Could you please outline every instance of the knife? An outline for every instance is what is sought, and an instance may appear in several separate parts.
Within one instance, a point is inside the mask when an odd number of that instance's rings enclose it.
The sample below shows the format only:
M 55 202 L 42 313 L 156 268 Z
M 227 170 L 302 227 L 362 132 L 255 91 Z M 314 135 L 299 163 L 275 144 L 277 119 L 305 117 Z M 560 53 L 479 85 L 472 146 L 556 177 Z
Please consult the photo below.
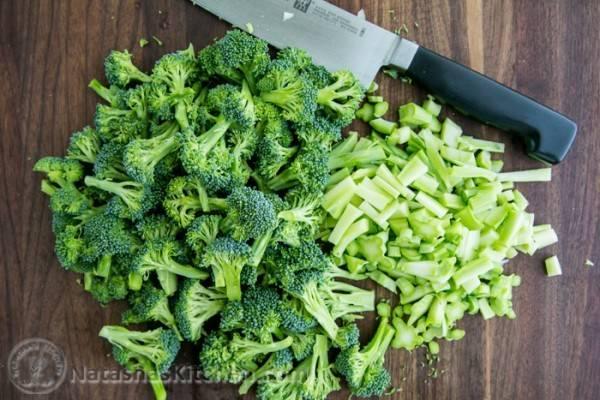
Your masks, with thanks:
M 528 154 L 535 159 L 554 164 L 564 159 L 576 136 L 577 126 L 572 120 L 542 104 L 460 64 L 386 30 L 323 0 L 190 0 L 195 4 L 236 26 L 245 28 L 251 24 L 254 35 L 265 40 L 277 48 L 296 47 L 306 50 L 316 62 L 333 71 L 340 69 L 349 69 L 358 77 L 364 86 L 368 87 L 381 67 L 386 65 L 398 68 L 440 101 L 451 105 L 462 113 L 475 118 L 484 123 L 518 135 L 524 140 Z

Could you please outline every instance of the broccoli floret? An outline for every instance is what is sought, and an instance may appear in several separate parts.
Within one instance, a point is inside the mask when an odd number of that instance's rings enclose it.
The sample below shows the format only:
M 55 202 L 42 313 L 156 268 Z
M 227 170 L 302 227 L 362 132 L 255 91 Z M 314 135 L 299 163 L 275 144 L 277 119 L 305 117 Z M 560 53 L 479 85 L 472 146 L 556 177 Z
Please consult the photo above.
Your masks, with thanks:
M 389 372 L 383 367 L 385 354 L 394 335 L 394 328 L 389 324 L 389 319 L 386 317 L 381 319 L 376 332 L 374 336 L 368 344 L 361 350 L 359 345 L 357 344 L 342 351 L 338 356 L 335 362 L 335 367 L 338 372 L 344 376 L 353 394 L 362 397 L 381 396 L 391 383 L 391 378 Z
M 138 244 L 138 240 L 125 220 L 120 219 L 106 212 L 92 215 L 83 226 L 83 237 L 86 243 L 86 249 L 83 257 L 91 261 L 99 258 L 104 255 L 131 254 Z
M 334 342 L 335 346 L 343 350 L 358 344 L 359 340 L 360 333 L 358 327 L 355 323 L 349 322 L 338 330 L 337 338 Z
M 111 107 L 120 108 L 126 108 L 127 91 L 117 86 L 113 85 L 107 88 L 97 80 L 93 79 L 89 84 L 88 87 L 93 90 L 96 94 L 108 103 Z
M 257 130 L 260 134 L 257 145 L 256 156 L 256 167 L 259 174 L 263 177 L 268 179 L 273 178 L 284 165 L 286 165 L 298 150 L 298 146 L 293 145 L 293 135 L 287 122 L 281 116 L 276 107 L 268 103 L 262 102 L 257 103 L 257 111 L 259 122 L 257 126 Z
M 194 279 L 206 279 L 209 275 L 204 271 L 189 265 L 182 264 L 176 260 L 182 256 L 183 249 L 180 246 L 178 241 L 164 241 L 146 242 L 137 253 L 133 259 L 130 266 L 131 268 L 130 272 L 135 272 L 147 278 L 150 272 L 163 273 L 162 279 L 158 279 L 162 287 L 169 296 L 176 291 L 176 283 L 170 274 L 181 276 Z
M 218 332 L 213 332 L 206 337 L 200 352 L 200 363 L 205 377 L 209 380 L 215 382 L 223 382 L 238 383 L 251 372 L 255 371 L 258 367 L 256 363 L 261 356 L 288 348 L 292 342 L 292 338 L 288 337 L 282 340 L 265 344 L 254 341 L 243 337 L 236 333 L 230 339 L 226 334 Z
M 295 70 L 303 72 L 313 64 L 312 57 L 305 50 L 293 47 L 288 47 L 279 51 L 277 55 L 276 60 L 290 66 Z
M 243 89 L 241 91 L 231 85 L 221 85 L 209 91 L 207 98 L 207 109 L 213 122 L 211 128 L 197 137 L 192 131 L 186 130 L 179 134 L 181 145 L 180 157 L 184 168 L 188 173 L 198 176 L 206 186 L 216 192 L 227 189 L 235 183 L 244 184 L 248 177 L 240 177 L 230 169 L 235 166 L 235 155 L 227 148 L 223 139 L 226 133 L 233 128 L 245 131 L 253 126 L 255 121 L 255 112 L 252 98 L 248 91 Z
M 66 158 L 80 161 L 85 163 L 94 164 L 97 156 L 100 151 L 100 140 L 96 131 L 87 125 L 80 131 L 75 133 L 71 136 L 69 145 L 67 149 L 67 153 Z
M 70 184 L 76 183 L 82 179 L 84 175 L 84 170 L 82 165 L 77 160 L 65 159 L 58 157 L 44 157 L 36 162 L 32 171 L 45 173 L 47 176 L 48 183 L 54 184 L 59 187 L 64 187 Z
M 135 227 L 138 234 L 144 241 L 169 240 L 174 240 L 179 232 L 180 230 L 179 226 L 175 225 L 169 218 L 163 215 L 158 214 L 156 215 L 148 215 L 136 223 Z
M 228 237 L 221 237 L 216 239 L 206 247 L 203 257 L 203 264 L 212 268 L 216 287 L 225 287 L 228 300 L 241 300 L 241 286 L 240 277 L 244 266 L 249 261 L 251 254 L 251 249 L 247 244 L 240 242 Z
M 327 338 L 322 335 L 316 335 L 313 347 L 311 348 L 312 355 L 306 359 L 284 377 L 268 377 L 261 380 L 258 385 L 257 394 L 258 399 L 263 400 L 285 400 L 290 399 L 325 400 L 330 393 L 340 389 L 339 379 L 333 374 L 328 357 L 328 345 Z
M 270 246 L 265 255 L 265 264 L 268 271 L 276 280 L 278 285 L 283 289 L 300 300 L 308 312 L 316 319 L 331 338 L 335 340 L 338 328 L 319 290 L 319 285 L 322 281 L 324 272 L 329 266 L 328 260 L 317 245 L 311 241 L 304 241 L 297 248 L 277 243 Z
M 100 330 L 99 335 L 109 341 L 112 345 L 150 360 L 159 374 L 166 372 L 174 360 L 180 348 L 180 344 L 175 333 L 169 329 L 159 328 L 148 331 L 132 331 L 120 326 L 105 326 Z
M 258 82 L 257 87 L 260 92 L 260 96 L 261 100 L 275 105 L 281 108 L 283 117 L 287 120 L 298 123 L 309 120 L 313 117 L 316 109 L 316 103 L 317 91 L 309 80 L 300 75 L 296 69 L 289 63 L 279 60 L 273 62 L 265 76 Z
M 118 346 L 113 346 L 112 352 L 113 354 L 113 358 L 129 372 L 134 373 L 137 371 L 141 371 L 147 375 L 155 396 L 155 400 L 166 400 L 167 394 L 159 374 L 152 362 L 147 358 L 141 355 Z
M 239 394 L 242 395 L 247 394 L 249 390 L 256 382 L 265 378 L 279 379 L 289 372 L 293 367 L 293 354 L 288 348 L 273 353 L 261 367 L 255 371 L 242 382 L 239 388 Z
M 322 192 L 326 184 L 329 176 L 329 171 L 327 166 L 328 160 L 328 153 L 325 147 L 316 141 L 305 145 L 298 153 L 289 167 L 267 182 L 268 186 L 273 190 L 278 191 L 297 186 L 302 186 L 306 192 L 318 193 Z
M 148 84 L 147 93 L 147 103 L 150 113 L 156 117 L 160 121 L 169 121 L 169 124 L 175 117 L 173 106 L 173 101 L 168 89 L 167 85 L 160 82 L 152 82 Z M 178 127 L 180 125 L 176 123 Z
M 242 296 L 243 318 L 243 329 L 245 333 L 258 337 L 261 342 L 269 342 L 273 339 L 272 335 L 281 325 L 280 303 L 281 299 L 279 293 L 274 288 L 265 286 L 257 286 L 246 289 Z
M 113 194 L 121 201 L 119 202 L 115 201 L 109 206 L 116 215 L 125 216 L 134 219 L 139 219 L 156 204 L 157 198 L 157 193 L 150 186 L 131 180 L 119 181 L 115 181 L 107 179 L 102 179 L 92 176 L 86 176 L 84 180 L 85 185 L 89 187 L 94 187 Z
M 354 119 L 354 115 L 362 99 L 364 91 L 361 87 L 360 83 L 350 71 L 344 70 L 339 70 L 331 74 L 335 80 L 332 84 L 320 89 L 317 96 L 317 103 L 325 107 L 334 112 L 339 120 L 345 125 L 349 123 Z
M 293 338 L 293 342 L 290 348 L 294 355 L 295 360 L 300 361 L 304 360 L 312 354 L 318 331 L 317 329 L 311 329 L 304 333 L 290 334 Z
M 135 110 L 127 109 L 123 109 L 101 104 L 96 105 L 96 111 L 94 119 L 94 123 L 99 136 L 105 141 L 113 141 L 119 143 L 126 143 L 134 139 L 145 136 L 147 128 L 146 121 L 139 118 Z
M 220 318 L 219 329 L 223 331 L 227 331 L 240 330 L 243 328 L 244 314 L 244 309 L 241 301 L 228 301 L 223 309 L 220 314 Z
M 117 51 L 113 50 L 106 58 L 104 64 L 106 77 L 110 84 L 125 87 L 131 82 L 148 82 L 152 79 L 148 75 L 139 70 L 132 62 L 132 55 L 126 50 L 122 51 Z
M 303 144 L 318 143 L 329 149 L 331 145 L 339 141 L 342 136 L 342 125 L 339 120 L 332 120 L 326 117 L 317 115 L 317 116 L 309 121 L 304 123 L 298 127 L 296 134 Z
M 108 142 L 101 147 L 94 164 L 94 173 L 97 178 L 119 181 L 126 181 L 130 179 L 126 172 L 122 161 L 124 152 L 125 146 L 121 144 L 112 142 Z
M 88 272 L 85 275 L 84 282 L 85 280 L 85 289 L 92 295 L 95 300 L 104 305 L 112 301 L 126 299 L 128 292 L 127 279 L 120 275 L 111 275 L 107 278 L 97 277 Z
M 277 217 L 280 220 L 275 239 L 293 246 L 298 246 L 300 242 L 308 237 L 312 237 L 318 230 L 322 217 L 320 211 L 320 205 L 321 201 L 320 197 L 313 193 L 307 192 L 301 189 L 297 191 L 291 191 L 286 195 L 284 209 L 278 212 Z
M 202 50 L 199 54 L 199 61 L 206 74 L 210 76 L 219 75 L 233 82 L 241 83 L 245 80 L 249 85 L 253 93 L 255 93 L 256 81 L 261 78 L 269 64 L 270 60 L 267 43 L 263 40 L 257 39 L 240 30 L 231 30 L 223 38 Z
M 186 243 L 198 256 L 202 254 L 204 248 L 214 241 L 217 237 L 219 233 L 219 227 L 222 220 L 222 217 L 218 215 L 203 215 L 198 217 L 191 223 L 186 232 L 185 239 Z
M 310 359 L 310 365 L 306 379 L 303 384 L 303 390 L 304 398 L 311 400 L 325 400 L 331 392 L 341 389 L 339 380 L 332 371 L 332 366 L 329 361 L 328 354 L 329 349 L 327 336 L 321 335 L 316 335 L 315 343 L 313 347 L 313 353 Z
M 198 178 L 191 176 L 173 178 L 167 187 L 163 205 L 167 215 L 184 228 L 190 225 L 199 212 L 205 212 L 209 211 L 209 204 L 208 195 L 204 187 Z
M 128 300 L 131 307 L 122 314 L 122 322 L 125 324 L 136 324 L 145 322 L 156 321 L 162 323 L 168 328 L 174 331 L 179 339 L 183 340 L 176 326 L 175 318 L 169 308 L 168 296 L 161 290 L 156 288 L 150 284 L 145 284 L 141 290 L 130 294 Z
M 50 194 L 50 209 L 56 213 L 64 213 L 72 215 L 79 215 L 92 207 L 93 201 L 79 190 L 75 185 L 68 183 L 64 187 L 56 189 L 50 185 L 46 188 Z
M 277 217 L 273 204 L 262 192 L 246 187 L 240 187 L 234 189 L 230 195 L 226 198 L 227 210 L 227 215 L 223 222 L 224 229 L 236 240 L 245 240 L 258 238 L 275 228 L 277 224 Z
M 222 291 L 205 287 L 200 281 L 188 279 L 183 284 L 178 292 L 174 310 L 176 322 L 183 337 L 188 341 L 195 342 L 200 339 L 205 322 L 222 311 L 226 303 L 226 296 Z
M 176 135 L 177 126 L 172 124 L 165 132 L 157 136 L 147 139 L 135 139 L 128 143 L 124 150 L 123 161 L 127 174 L 137 181 L 143 183 L 153 183 L 155 176 L 155 169 L 158 163 L 167 156 L 178 150 L 179 146 L 179 142 Z
M 65 213 L 73 215 L 80 214 L 92 206 L 92 201 L 74 185 L 81 180 L 84 171 L 82 166 L 78 160 L 55 157 L 46 157 L 39 160 L 34 166 L 33 170 L 37 172 L 42 172 L 46 174 L 47 178 L 42 181 L 41 187 L 42 191 L 50 197 L 50 207 L 53 212 L 58 213 Z
M 309 314 L 307 312 L 303 305 L 298 299 L 292 297 L 281 302 L 280 306 L 281 324 L 282 328 L 293 333 L 303 333 L 307 332 L 318 325 L 317 320 Z
M 174 116 L 182 130 L 190 127 L 187 112 L 188 105 L 193 102 L 195 91 L 192 86 L 199 76 L 199 70 L 193 46 L 190 44 L 188 48 L 177 52 L 165 55 L 158 60 L 153 70 L 152 78 L 154 81 L 165 85 L 168 92 L 169 103 L 175 107 Z M 152 97 L 154 102 L 156 94 L 153 89 Z

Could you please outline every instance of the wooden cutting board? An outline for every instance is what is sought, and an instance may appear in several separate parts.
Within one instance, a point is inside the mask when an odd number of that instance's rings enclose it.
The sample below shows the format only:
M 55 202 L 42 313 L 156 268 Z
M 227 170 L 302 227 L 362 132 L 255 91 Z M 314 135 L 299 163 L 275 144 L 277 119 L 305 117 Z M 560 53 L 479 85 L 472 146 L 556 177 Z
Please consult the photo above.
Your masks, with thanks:
M 363 8 L 368 19 L 391 30 L 406 26 L 406 36 L 540 100 L 578 121 L 580 133 L 566 161 L 553 169 L 552 183 L 520 185 L 536 215 L 536 223 L 552 223 L 562 242 L 531 257 L 518 256 L 508 267 L 523 276 L 523 285 L 515 291 L 516 321 L 497 319 L 488 322 L 470 316 L 459 324 L 468 334 L 461 342 L 442 344 L 438 379 L 429 378 L 423 352 L 391 351 L 386 361 L 400 390 L 392 399 L 501 399 L 600 399 L 600 255 L 599 244 L 600 190 L 600 71 L 600 7 L 597 0 L 496 1 L 474 0 L 390 0 L 382 1 L 336 0 L 337 4 L 355 13 Z M 67 381 L 44 399 L 129 399 L 152 398 L 149 386 L 82 383 L 81 376 L 97 369 L 118 369 L 109 356 L 109 346 L 96 336 L 102 325 L 119 321 L 122 306 L 99 307 L 77 284 L 75 275 L 61 270 L 54 256 L 47 199 L 39 192 L 40 177 L 31 172 L 34 161 L 42 155 L 63 154 L 70 133 L 91 122 L 97 98 L 85 87 L 93 77 L 102 77 L 102 60 L 111 48 L 132 50 L 138 63 L 148 69 L 161 53 L 185 47 L 190 41 L 199 49 L 227 31 L 228 25 L 184 0 L 99 0 L 2 0 L 0 8 L 0 399 L 26 398 L 7 379 L 7 356 L 17 343 L 29 337 L 44 337 L 63 349 L 67 363 Z M 505 135 L 458 116 L 470 134 L 506 142 L 506 170 L 539 166 L 523 154 L 523 146 Z M 235 387 L 197 383 L 168 385 L 170 399 L 236 399 Z M 394 105 L 423 98 L 425 93 L 418 88 L 380 76 L 383 95 Z M 541 260 L 556 252 L 565 270 L 561 278 L 545 278 Z M 179 365 L 195 363 L 198 355 L 192 348 L 186 348 Z M 162 48 L 153 42 L 142 50 L 137 40 L 154 35 L 164 42 Z M 596 261 L 597 267 L 588 268 L 583 265 L 587 258 Z M 366 338 L 373 320 L 362 322 Z M 345 399 L 349 393 L 342 392 L 331 398 Z

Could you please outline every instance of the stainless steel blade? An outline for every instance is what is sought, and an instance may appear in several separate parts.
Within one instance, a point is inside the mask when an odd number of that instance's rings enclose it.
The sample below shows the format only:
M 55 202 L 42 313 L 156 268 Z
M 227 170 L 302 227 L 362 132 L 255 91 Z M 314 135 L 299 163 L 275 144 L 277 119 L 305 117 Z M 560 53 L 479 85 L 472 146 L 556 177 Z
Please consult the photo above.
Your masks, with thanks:
M 248 24 L 252 25 L 254 34 L 278 48 L 290 46 L 304 49 L 309 52 L 317 64 L 323 65 L 330 70 L 349 69 L 359 78 L 363 85 L 367 86 L 371 83 L 381 66 L 389 64 L 393 60 L 396 65 L 407 69 L 417 49 L 417 45 L 340 8 L 321 0 L 191 0 L 196 4 L 236 26 L 246 29 Z

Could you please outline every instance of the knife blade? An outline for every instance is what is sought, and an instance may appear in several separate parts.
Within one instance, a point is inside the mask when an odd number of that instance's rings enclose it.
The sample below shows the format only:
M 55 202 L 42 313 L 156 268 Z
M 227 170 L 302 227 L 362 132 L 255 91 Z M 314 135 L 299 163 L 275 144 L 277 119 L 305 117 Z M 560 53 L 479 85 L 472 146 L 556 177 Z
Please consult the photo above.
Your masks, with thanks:
M 352 71 L 366 88 L 371 83 L 382 66 L 389 64 L 393 56 L 406 70 L 418 47 L 416 44 L 344 10 L 324 1 L 312 0 L 192 0 L 193 3 L 224 19 L 230 23 L 244 29 L 249 22 L 253 27 L 252 34 L 265 40 L 275 47 L 280 48 L 291 46 L 304 49 L 311 55 L 317 64 L 321 64 L 330 70 L 348 69 Z
M 417 83 L 442 102 L 452 105 L 459 111 L 488 124 L 523 137 L 529 156 L 548 163 L 557 163 L 563 160 L 574 141 L 577 131 L 577 125 L 565 116 L 481 74 L 367 21 L 323 0 L 190 0 L 195 4 L 236 26 L 244 28 L 250 23 L 253 28 L 253 34 L 278 48 L 290 46 L 304 49 L 312 56 L 315 62 L 331 70 L 350 69 L 366 88 L 371 83 L 382 66 L 388 65 L 401 69 Z

